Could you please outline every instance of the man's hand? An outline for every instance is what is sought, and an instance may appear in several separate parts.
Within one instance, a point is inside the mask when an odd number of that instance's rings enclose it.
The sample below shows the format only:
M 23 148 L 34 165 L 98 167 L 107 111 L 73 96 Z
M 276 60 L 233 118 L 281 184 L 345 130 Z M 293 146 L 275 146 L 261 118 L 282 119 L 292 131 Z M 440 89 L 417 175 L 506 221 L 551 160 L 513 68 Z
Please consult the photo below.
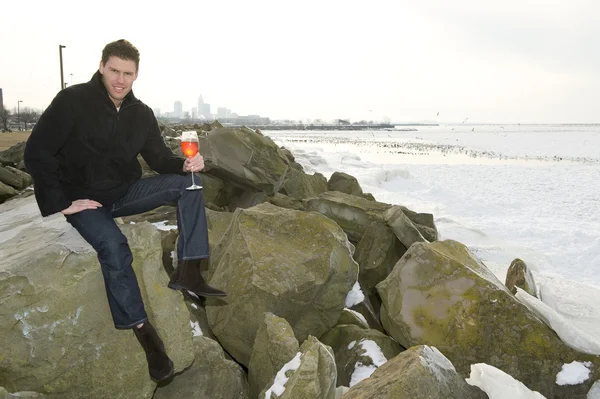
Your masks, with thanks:
M 73 214 L 89 209 L 97 209 L 103 205 L 96 201 L 86 199 L 77 200 L 73 201 L 71 205 L 67 208 L 61 211 L 65 215 L 69 215 Z
M 204 169 L 204 160 L 203 156 L 198 153 L 193 157 L 191 158 L 187 158 L 184 162 L 183 167 L 183 171 L 186 172 L 198 172 Z

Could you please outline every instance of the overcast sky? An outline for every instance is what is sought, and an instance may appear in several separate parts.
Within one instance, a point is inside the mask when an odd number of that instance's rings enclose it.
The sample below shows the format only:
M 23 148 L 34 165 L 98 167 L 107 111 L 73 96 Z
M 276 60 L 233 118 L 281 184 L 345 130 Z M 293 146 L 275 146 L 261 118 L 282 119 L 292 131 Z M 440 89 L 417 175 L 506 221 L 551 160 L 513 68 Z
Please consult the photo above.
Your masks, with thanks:
M 5 106 L 12 108 L 22 99 L 21 105 L 44 109 L 60 89 L 58 44 L 66 45 L 63 54 L 65 82 L 74 84 L 88 81 L 98 67 L 104 44 L 122 38 L 131 41 L 141 52 L 140 73 L 133 90 L 142 101 L 163 112 L 172 111 L 174 101 L 181 100 L 185 111 L 196 105 L 199 94 L 215 109 L 222 105 L 241 115 L 257 114 L 275 119 L 332 119 L 337 118 L 382 120 L 386 117 L 395 122 L 425 121 L 489 123 L 600 123 L 600 2 L 596 0 L 427 0 L 415 1 L 393 0 L 306 0 L 293 2 L 285 0 L 210 0 L 154 2 L 132 0 L 123 2 L 99 2 L 56 0 L 4 1 L 1 8 L 0 86 L 3 90 Z

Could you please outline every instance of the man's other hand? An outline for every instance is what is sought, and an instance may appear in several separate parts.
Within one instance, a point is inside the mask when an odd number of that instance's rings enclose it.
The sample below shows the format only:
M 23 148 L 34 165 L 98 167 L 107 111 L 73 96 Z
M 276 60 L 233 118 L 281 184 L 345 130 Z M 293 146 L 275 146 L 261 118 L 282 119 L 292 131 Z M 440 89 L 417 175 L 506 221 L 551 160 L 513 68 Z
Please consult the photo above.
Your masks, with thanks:
M 61 211 L 65 215 L 69 215 L 73 214 L 89 209 L 96 209 L 103 206 L 99 202 L 91 200 L 86 199 L 74 200 L 71 205 L 67 208 Z
M 186 172 L 198 172 L 204 169 L 204 160 L 203 156 L 198 153 L 194 156 L 194 157 L 186 159 L 183 165 L 183 171 Z

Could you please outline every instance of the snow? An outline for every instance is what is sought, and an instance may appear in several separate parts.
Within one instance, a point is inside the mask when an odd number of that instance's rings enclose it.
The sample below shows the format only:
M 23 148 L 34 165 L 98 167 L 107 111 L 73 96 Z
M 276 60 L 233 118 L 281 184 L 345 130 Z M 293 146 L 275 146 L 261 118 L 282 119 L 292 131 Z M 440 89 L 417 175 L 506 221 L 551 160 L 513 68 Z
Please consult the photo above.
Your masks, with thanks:
M 285 390 L 285 385 L 289 379 L 286 375 L 286 371 L 293 371 L 297 370 L 301 363 L 301 352 L 298 352 L 293 359 L 292 359 L 281 368 L 276 375 L 273 385 L 266 391 L 265 395 L 265 399 L 270 399 L 272 394 L 276 394 L 277 396 L 281 396 Z
M 360 347 L 366 352 L 362 355 L 370 358 L 373 364 L 366 365 L 359 361 L 355 364 L 355 368 L 350 380 L 349 387 L 350 387 L 371 376 L 372 373 L 379 367 L 384 364 L 387 360 L 385 356 L 376 342 L 372 340 L 363 339 L 359 341 Z M 352 342 L 351 344 L 352 348 L 354 346 Z M 348 349 L 351 349 L 350 345 Z
M 190 322 L 192 329 L 193 335 L 194 337 L 199 336 L 203 336 L 203 333 L 198 322 L 197 321 L 195 322 L 190 321 Z
M 357 280 L 353 286 L 351 290 L 347 295 L 345 303 L 345 307 L 349 308 L 357 304 L 362 302 L 364 299 L 364 295 L 361 290 L 360 285 Z
M 575 361 L 563 365 L 561 371 L 557 374 L 556 379 L 556 385 L 575 385 L 580 384 L 584 382 L 589 379 L 590 375 L 590 367 L 592 367 L 592 362 L 582 362 Z
M 530 295 L 526 292 L 517 287 L 517 292 L 516 297 L 530 309 L 534 313 L 555 331 L 564 343 L 575 349 L 585 353 L 600 355 L 600 341 L 598 335 L 593 335 L 581 328 L 540 300 Z
M 526 386 L 509 375 L 494 367 L 484 363 L 471 365 L 471 370 L 470 377 L 466 379 L 467 383 L 473 386 L 477 386 L 481 389 L 488 395 L 489 399 L 545 399 L 545 397 L 538 392 L 529 390 Z
M 157 229 L 165 231 L 172 230 L 176 230 L 178 226 L 174 225 L 167 225 L 167 221 L 160 221 L 162 222 L 158 222 L 152 223 Z

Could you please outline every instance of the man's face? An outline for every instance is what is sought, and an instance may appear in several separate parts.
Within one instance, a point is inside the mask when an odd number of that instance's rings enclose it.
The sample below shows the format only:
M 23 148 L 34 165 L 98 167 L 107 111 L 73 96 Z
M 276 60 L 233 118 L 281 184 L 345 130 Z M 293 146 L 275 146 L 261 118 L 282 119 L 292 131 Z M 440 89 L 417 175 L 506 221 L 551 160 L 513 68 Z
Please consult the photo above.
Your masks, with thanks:
M 138 74 L 135 61 L 131 60 L 124 60 L 115 56 L 111 56 L 105 64 L 100 62 L 99 72 L 102 74 L 102 80 L 110 98 L 118 108 L 126 95 L 131 91 L 133 83 L 137 78 Z

